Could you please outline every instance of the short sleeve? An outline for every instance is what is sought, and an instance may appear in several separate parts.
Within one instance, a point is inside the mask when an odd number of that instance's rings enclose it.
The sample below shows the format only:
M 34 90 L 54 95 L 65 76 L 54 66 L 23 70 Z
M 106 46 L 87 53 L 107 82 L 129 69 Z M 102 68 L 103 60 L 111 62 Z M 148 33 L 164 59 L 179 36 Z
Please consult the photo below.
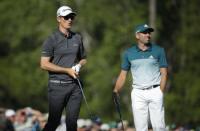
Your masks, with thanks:
M 53 55 L 53 39 L 50 37 L 48 37 L 44 42 L 42 46 L 42 49 L 41 56 L 48 57 L 52 57 Z
M 124 70 L 128 71 L 129 70 L 131 65 L 128 59 L 128 53 L 126 52 L 124 52 L 122 56 L 122 60 L 121 69 Z
M 168 65 L 166 57 L 165 51 L 162 47 L 160 53 L 159 62 L 160 68 L 164 68 L 168 67 Z

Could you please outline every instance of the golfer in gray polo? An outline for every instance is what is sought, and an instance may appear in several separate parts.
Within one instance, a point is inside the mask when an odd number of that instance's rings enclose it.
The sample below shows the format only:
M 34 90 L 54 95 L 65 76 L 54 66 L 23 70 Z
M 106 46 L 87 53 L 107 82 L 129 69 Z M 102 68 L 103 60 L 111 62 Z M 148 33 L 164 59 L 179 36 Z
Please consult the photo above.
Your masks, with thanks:
M 86 62 L 86 56 L 83 44 L 81 35 L 78 34 L 71 31 L 70 29 L 73 23 L 76 13 L 72 11 L 71 7 L 65 6 L 61 6 L 57 11 L 57 15 L 58 29 L 49 36 L 44 42 L 42 48 L 41 64 L 41 68 L 49 72 L 48 90 L 49 110 L 49 115 L 47 123 L 42 131 L 55 131 L 60 123 L 61 116 L 64 109 L 66 109 L 66 125 L 67 131 L 77 131 L 77 120 L 79 115 L 82 96 L 81 91 L 77 83 L 74 79 L 78 76 L 80 69 Z

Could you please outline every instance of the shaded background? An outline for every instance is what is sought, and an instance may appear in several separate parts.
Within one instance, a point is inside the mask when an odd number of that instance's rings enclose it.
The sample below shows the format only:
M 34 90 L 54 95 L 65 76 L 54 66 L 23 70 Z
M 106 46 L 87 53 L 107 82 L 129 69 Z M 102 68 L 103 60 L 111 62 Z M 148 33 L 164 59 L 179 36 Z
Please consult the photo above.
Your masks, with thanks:
M 29 106 L 39 110 L 43 112 L 47 112 L 47 72 L 41 70 L 39 66 L 41 46 L 43 42 L 51 32 L 57 28 L 56 15 L 57 8 L 62 5 L 70 5 L 78 15 L 75 20 L 73 30 L 82 34 L 87 52 L 88 56 L 88 63 L 82 70 L 82 77 L 88 102 L 94 113 L 98 114 L 105 121 L 115 120 L 118 119 L 112 99 L 112 90 L 120 69 L 121 57 L 122 52 L 128 47 L 132 46 L 134 42 L 134 27 L 141 23 L 148 23 L 156 29 L 153 38 L 157 43 L 165 48 L 169 65 L 169 79 L 165 96 L 166 118 L 166 123 L 170 124 L 196 126 L 200 123 L 200 72 L 199 68 L 200 64 L 200 57 L 199 53 L 200 49 L 200 12 L 199 10 L 200 0 L 170 0 L 164 1 L 148 0 L 125 0 L 121 1 L 111 0 L 76 0 L 72 1 L 68 0 L 63 1 L 59 0 L 17 0 L 0 0 L 0 28 L 1 26 L 0 35 L 0 107 L 16 109 Z M 123 118 L 133 122 L 132 117 L 130 96 L 131 86 L 131 77 L 130 73 L 120 96 Z M 79 116 L 85 118 L 89 117 L 88 116 L 84 102 Z

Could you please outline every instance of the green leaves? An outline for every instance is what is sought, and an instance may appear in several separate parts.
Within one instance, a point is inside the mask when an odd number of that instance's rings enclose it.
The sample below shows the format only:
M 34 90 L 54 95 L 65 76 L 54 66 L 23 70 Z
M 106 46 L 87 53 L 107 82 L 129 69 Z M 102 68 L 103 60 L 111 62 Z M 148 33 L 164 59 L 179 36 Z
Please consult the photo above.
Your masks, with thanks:
M 89 104 L 95 112 L 105 120 L 117 119 L 112 98 L 112 91 L 117 77 L 120 71 L 121 57 L 122 52 L 128 47 L 131 47 L 135 39 L 134 28 L 137 24 L 144 23 L 148 23 L 148 1 L 137 1 L 130 0 L 122 1 L 106 0 L 96 1 L 92 0 L 82 1 L 45 1 L 37 0 L 31 1 L 21 0 L 17 2 L 13 0 L 1 0 L 0 5 L 0 26 L 1 24 L 0 39 L 0 106 L 15 108 L 27 106 L 31 106 L 47 112 L 47 72 L 40 69 L 40 52 L 42 43 L 51 32 L 57 28 L 56 13 L 58 6 L 65 4 L 69 5 L 77 12 L 77 16 L 74 22 L 73 30 L 79 32 L 83 35 L 84 44 L 88 54 L 88 62 L 81 72 L 81 76 L 85 86 L 84 88 Z M 198 117 L 199 116 L 199 103 L 200 99 L 198 94 L 200 81 L 199 73 L 199 60 L 200 40 L 199 36 L 200 32 L 200 22 L 198 5 L 200 4 L 198 0 L 193 0 L 192 2 L 182 1 L 169 1 L 157 2 L 157 26 L 156 31 L 158 44 L 164 47 L 168 56 L 169 66 L 169 80 L 170 86 L 169 90 L 166 94 L 166 118 L 168 123 L 177 122 L 186 122 L 191 121 L 196 123 L 200 121 Z M 131 75 L 129 74 L 127 81 L 121 93 L 120 98 L 122 106 L 122 112 L 124 119 L 132 120 L 132 116 L 130 103 L 131 79 Z M 81 117 L 87 117 L 84 103 L 81 112 Z

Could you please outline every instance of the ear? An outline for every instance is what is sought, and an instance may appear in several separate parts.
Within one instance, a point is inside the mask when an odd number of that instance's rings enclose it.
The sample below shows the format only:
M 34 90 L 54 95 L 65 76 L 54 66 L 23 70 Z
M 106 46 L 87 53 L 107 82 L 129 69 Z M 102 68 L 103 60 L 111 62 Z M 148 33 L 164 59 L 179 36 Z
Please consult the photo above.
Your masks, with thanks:
M 57 21 L 60 22 L 61 20 L 61 18 L 59 17 L 57 17 Z
M 137 39 L 139 39 L 139 33 L 135 33 L 136 40 Z

